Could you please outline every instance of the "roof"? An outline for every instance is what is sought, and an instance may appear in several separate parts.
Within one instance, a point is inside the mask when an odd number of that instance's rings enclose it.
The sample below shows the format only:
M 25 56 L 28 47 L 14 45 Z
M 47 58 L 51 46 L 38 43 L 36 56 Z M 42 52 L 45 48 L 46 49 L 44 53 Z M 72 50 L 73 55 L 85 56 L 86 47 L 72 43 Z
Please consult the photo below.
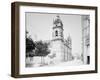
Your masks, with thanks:
M 55 24 L 56 25 L 60 23 L 61 25 L 62 26 L 58 26 L 62 28 L 63 26 L 62 20 L 61 20 L 59 15 L 57 15 L 53 22 L 53 24 Z M 55 25 L 54 27 L 56 27 Z

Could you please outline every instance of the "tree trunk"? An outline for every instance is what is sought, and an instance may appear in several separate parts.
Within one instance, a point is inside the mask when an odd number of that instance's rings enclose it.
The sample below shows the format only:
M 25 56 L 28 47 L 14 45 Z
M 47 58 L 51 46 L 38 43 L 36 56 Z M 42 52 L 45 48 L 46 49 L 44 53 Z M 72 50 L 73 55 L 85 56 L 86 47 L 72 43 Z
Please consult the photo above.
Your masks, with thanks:
M 43 64 L 42 57 L 41 55 L 41 64 Z

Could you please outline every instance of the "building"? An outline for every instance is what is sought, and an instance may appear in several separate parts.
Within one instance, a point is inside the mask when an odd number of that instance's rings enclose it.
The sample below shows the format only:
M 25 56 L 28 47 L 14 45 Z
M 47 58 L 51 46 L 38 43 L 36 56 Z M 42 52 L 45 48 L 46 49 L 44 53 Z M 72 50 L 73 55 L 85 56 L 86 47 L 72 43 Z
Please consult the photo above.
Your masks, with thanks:
M 60 18 L 60 16 L 56 16 L 56 17 L 53 22 L 52 33 L 52 39 L 49 44 L 50 53 L 47 57 L 49 58 L 47 58 L 48 60 L 51 59 L 50 61 L 52 61 L 49 63 L 55 63 L 55 64 L 63 61 L 67 61 L 72 60 L 72 41 L 70 36 L 66 39 L 64 39 L 63 30 L 64 32 L 63 25 L 63 24 Z
M 64 41 L 64 48 L 65 52 L 64 53 L 64 61 L 68 61 L 72 60 L 72 56 L 73 58 L 72 53 L 72 41 L 70 35 L 67 39 L 67 40 Z M 66 53 L 67 53 L 67 54 L 66 55 Z
M 82 15 L 82 48 L 83 60 L 84 64 L 89 64 L 90 62 L 90 17 L 88 15 L 84 15 L 83 17 Z

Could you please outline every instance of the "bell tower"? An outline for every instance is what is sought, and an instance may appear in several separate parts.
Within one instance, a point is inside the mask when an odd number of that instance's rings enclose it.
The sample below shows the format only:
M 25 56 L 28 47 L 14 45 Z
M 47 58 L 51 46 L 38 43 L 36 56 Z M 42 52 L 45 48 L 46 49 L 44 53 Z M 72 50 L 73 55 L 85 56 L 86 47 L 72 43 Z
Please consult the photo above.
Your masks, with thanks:
M 55 19 L 53 21 L 52 34 L 52 50 L 51 51 L 52 55 L 55 55 L 55 57 L 53 61 L 55 61 L 55 63 L 61 62 L 63 59 L 63 57 L 64 53 L 63 55 L 64 51 L 63 48 L 64 50 L 63 46 L 64 46 L 63 40 L 64 42 L 63 31 L 63 24 L 61 20 L 59 15 L 57 15 Z
M 61 20 L 59 15 L 57 16 L 56 16 L 55 20 L 53 22 L 53 31 L 52 36 L 53 40 L 62 40 L 63 42 L 63 24 Z

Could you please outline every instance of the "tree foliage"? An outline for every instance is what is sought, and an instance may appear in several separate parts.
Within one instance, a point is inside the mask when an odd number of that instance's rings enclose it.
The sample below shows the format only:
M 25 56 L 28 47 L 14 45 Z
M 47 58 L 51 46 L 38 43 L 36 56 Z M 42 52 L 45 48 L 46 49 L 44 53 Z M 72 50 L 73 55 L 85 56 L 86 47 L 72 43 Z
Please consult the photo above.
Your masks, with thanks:
M 34 51 L 35 49 L 35 45 L 34 41 L 30 38 L 26 38 L 26 57 L 33 57 L 34 55 L 33 49 Z
M 35 56 L 45 56 L 49 54 L 50 52 L 48 48 L 48 43 L 46 43 L 42 41 L 37 41 L 39 42 L 35 42 L 36 47 L 35 52 Z

